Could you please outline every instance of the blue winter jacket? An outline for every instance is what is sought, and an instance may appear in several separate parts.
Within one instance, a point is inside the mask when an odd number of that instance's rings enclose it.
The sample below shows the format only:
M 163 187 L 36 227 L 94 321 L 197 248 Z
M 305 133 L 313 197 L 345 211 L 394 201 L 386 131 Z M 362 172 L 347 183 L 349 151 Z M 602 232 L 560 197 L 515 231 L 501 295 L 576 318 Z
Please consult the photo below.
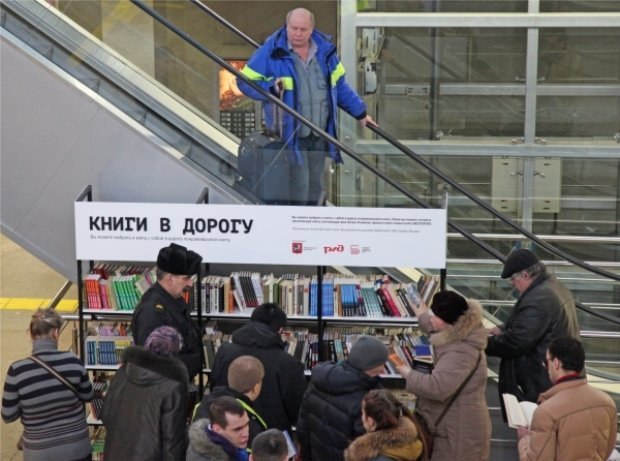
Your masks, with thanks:
M 268 38 L 262 46 L 257 49 L 241 72 L 247 77 L 266 90 L 277 96 L 274 86 L 277 79 L 281 79 L 283 86 L 283 102 L 293 109 L 298 110 L 298 97 L 295 85 L 297 79 L 293 57 L 288 49 L 286 27 L 282 27 Z M 346 71 L 340 61 L 330 37 L 315 29 L 311 36 L 317 46 L 316 56 L 325 76 L 325 83 L 330 89 L 330 113 L 325 131 L 336 138 L 338 106 L 352 116 L 359 120 L 366 116 L 366 105 L 358 94 L 349 86 L 344 77 Z M 300 122 L 285 112 L 282 123 L 282 137 L 291 148 L 289 159 L 296 164 L 304 164 L 299 152 L 296 127 Z M 274 119 L 273 104 L 243 80 L 239 78 L 237 82 L 239 89 L 248 96 L 254 99 L 264 101 L 264 108 L 265 125 L 275 131 L 280 131 Z M 336 147 L 329 143 L 329 157 L 342 164 L 342 158 Z

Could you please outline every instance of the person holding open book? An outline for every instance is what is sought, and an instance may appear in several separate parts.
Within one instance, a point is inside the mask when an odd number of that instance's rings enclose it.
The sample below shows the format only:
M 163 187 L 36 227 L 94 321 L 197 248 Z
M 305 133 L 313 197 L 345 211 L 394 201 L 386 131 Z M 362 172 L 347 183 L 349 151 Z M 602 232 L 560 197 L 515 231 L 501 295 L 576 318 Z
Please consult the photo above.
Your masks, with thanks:
M 540 393 L 546 391 L 551 385 L 548 374 L 542 364 L 547 346 L 553 338 L 566 335 L 579 339 L 579 327 L 577 319 L 575 303 L 571 293 L 557 278 L 548 273 L 545 266 L 531 250 L 519 249 L 512 252 L 508 257 L 501 275 L 504 279 L 509 278 L 514 287 L 520 292 L 520 296 L 504 325 L 490 329 L 486 354 L 501 358 L 498 387 L 504 420 L 506 420 L 505 409 L 501 395 L 505 393 L 514 394 L 519 401 L 525 400 L 536 403 Z
M 518 445 L 520 461 L 574 461 L 583 460 L 604 461 L 608 459 L 614 448 L 616 442 L 617 420 L 617 409 L 614 401 L 608 394 L 589 385 L 583 375 L 585 360 L 585 353 L 580 341 L 570 337 L 555 338 L 549 345 L 544 362 L 553 386 L 539 396 L 539 406 L 534 412 L 530 427 L 519 427 L 518 432 L 519 441 Z
M 436 426 L 432 456 L 432 461 L 486 461 L 489 457 L 490 447 L 491 425 L 486 399 L 487 364 L 484 352 L 488 335 L 482 323 L 482 307 L 478 301 L 465 298 L 453 291 L 443 291 L 434 295 L 430 311 L 424 303 L 415 309 L 420 327 L 425 334 L 430 334 L 430 341 L 433 346 L 435 355 L 434 366 L 431 373 L 413 370 L 406 364 L 399 366 L 397 371 L 406 379 L 406 390 L 418 396 L 416 412 L 426 423 L 430 430 Z

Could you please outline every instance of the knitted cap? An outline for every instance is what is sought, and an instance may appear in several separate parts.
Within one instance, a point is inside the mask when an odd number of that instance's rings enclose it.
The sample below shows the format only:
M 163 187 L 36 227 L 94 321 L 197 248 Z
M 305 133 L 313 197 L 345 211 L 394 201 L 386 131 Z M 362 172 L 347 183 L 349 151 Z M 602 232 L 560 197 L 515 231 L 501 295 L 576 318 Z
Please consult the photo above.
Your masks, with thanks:
M 358 369 L 363 371 L 372 369 L 386 363 L 388 356 L 388 348 L 383 342 L 373 336 L 365 335 L 361 335 L 353 345 L 349 353 L 348 360 L 349 364 Z
M 505 279 L 536 264 L 541 260 L 530 250 L 526 249 L 519 249 L 511 252 L 508 257 L 504 266 L 501 276 L 501 278 Z
M 159 252 L 157 260 L 157 265 L 160 270 L 176 275 L 193 275 L 198 273 L 202 257 L 194 251 L 189 250 L 185 247 L 174 243 L 172 243 L 167 247 L 162 248 Z
M 433 314 L 440 318 L 445 322 L 453 325 L 458 319 L 462 315 L 467 311 L 468 307 L 466 299 L 457 293 L 452 291 L 443 291 L 435 294 L 432 301 L 431 308 Z
M 178 332 L 175 328 L 168 326 L 161 326 L 152 331 L 146 340 L 145 345 L 146 349 L 160 356 L 167 357 L 173 357 L 177 356 L 182 346 L 182 340 Z

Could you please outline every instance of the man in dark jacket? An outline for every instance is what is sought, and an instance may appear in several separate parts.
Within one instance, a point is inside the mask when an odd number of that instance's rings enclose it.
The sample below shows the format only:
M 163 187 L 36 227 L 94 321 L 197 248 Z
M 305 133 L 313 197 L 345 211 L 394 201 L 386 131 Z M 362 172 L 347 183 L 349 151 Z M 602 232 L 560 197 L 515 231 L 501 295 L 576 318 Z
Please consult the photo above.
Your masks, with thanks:
M 186 446 L 185 430 L 189 382 L 186 367 L 175 357 L 180 349 L 180 337 L 176 330 L 167 326 L 156 328 L 147 338 L 145 347 L 131 346 L 124 351 L 123 364 L 111 380 L 109 388 L 105 396 L 102 411 L 102 420 L 106 429 L 105 447 L 104 448 L 106 460 L 115 461 L 151 460 L 156 461 L 162 460 L 177 461 L 185 458 Z
M 203 258 L 196 253 L 180 245 L 172 243 L 167 247 L 162 248 L 159 252 L 157 260 L 157 282 L 143 296 L 132 317 L 131 331 L 136 345 L 144 345 L 146 339 L 151 332 L 159 326 L 168 325 L 178 330 L 184 340 L 179 357 L 186 366 L 191 380 L 201 371 L 202 357 L 202 343 L 198 326 L 190 318 L 191 306 L 185 301 L 184 296 L 193 286 Z
M 264 367 L 265 371 L 261 393 L 254 402 L 254 407 L 264 419 L 268 427 L 290 431 L 297 419 L 302 397 L 306 387 L 303 364 L 285 351 L 280 332 L 287 322 L 286 313 L 275 304 L 267 303 L 255 308 L 249 322 L 233 333 L 231 343 L 222 344 L 215 355 L 211 376 L 212 386 L 228 386 L 227 374 L 230 363 L 240 355 L 250 355 L 260 360 Z
M 209 418 L 209 407 L 214 400 L 223 396 L 228 396 L 237 400 L 247 412 L 249 419 L 249 439 L 248 444 L 251 444 L 254 438 L 268 428 L 264 420 L 253 406 L 253 403 L 260 394 L 265 371 L 261 361 L 254 357 L 246 355 L 234 359 L 227 370 L 228 386 L 217 386 L 210 392 L 204 395 L 194 418 L 196 420 L 204 418 Z
M 353 439 L 365 433 L 361 417 L 361 402 L 367 392 L 378 387 L 380 382 L 379 375 L 384 372 L 388 353 L 386 345 L 376 338 L 368 335 L 361 335 L 351 348 L 347 361 L 338 364 L 322 363 L 313 368 L 310 384 L 304 396 L 297 427 L 297 433 L 303 461 L 344 461 L 344 451 Z
M 532 251 L 525 249 L 517 249 L 509 255 L 503 269 L 501 278 L 510 278 L 513 285 L 521 294 L 505 324 L 491 329 L 486 350 L 487 355 L 501 357 L 498 388 L 505 420 L 506 418 L 501 393 L 514 394 L 518 399 L 536 402 L 540 393 L 552 387 L 547 371 L 544 367 L 545 352 L 551 340 L 561 336 L 570 336 L 579 339 L 579 328 L 574 300 L 569 290 L 554 276 L 548 273 L 545 266 Z

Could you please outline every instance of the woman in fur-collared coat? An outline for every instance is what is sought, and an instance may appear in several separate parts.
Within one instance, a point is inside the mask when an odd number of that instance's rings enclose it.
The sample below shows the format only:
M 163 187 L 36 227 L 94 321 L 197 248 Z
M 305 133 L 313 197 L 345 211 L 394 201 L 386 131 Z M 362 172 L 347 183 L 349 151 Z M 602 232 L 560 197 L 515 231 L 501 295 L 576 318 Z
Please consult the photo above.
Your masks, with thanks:
M 367 433 L 355 439 L 345 451 L 345 461 L 417 461 L 422 453 L 422 445 L 408 409 L 387 389 L 371 390 L 364 398 L 362 402 L 362 422 Z
M 445 291 L 435 294 L 432 303 L 432 311 L 422 305 L 417 314 L 421 329 L 430 336 L 434 351 L 434 369 L 430 375 L 411 369 L 407 366 L 399 367 L 399 371 L 406 380 L 406 390 L 417 395 L 417 410 L 431 427 L 461 384 L 471 376 L 437 427 L 431 461 L 485 461 L 489 458 L 491 425 L 485 394 L 487 375 L 487 365 L 485 353 L 487 334 L 482 322 L 482 309 L 478 300 L 466 299 L 454 292 Z

